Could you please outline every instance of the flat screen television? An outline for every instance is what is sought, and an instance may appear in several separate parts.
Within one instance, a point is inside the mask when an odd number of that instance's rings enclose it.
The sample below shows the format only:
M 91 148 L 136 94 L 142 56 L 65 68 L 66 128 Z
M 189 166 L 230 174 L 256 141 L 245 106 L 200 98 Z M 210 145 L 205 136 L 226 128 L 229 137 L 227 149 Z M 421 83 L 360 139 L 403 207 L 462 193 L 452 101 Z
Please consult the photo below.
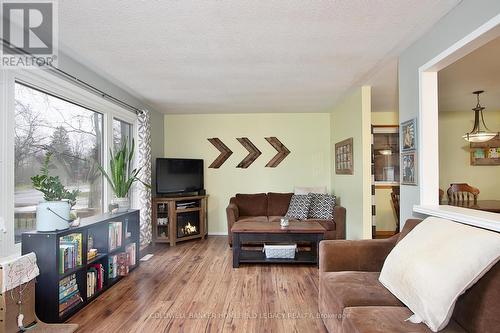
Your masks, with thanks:
M 178 194 L 196 192 L 204 189 L 204 173 L 203 160 L 201 159 L 162 158 L 156 158 L 156 190 L 158 194 Z

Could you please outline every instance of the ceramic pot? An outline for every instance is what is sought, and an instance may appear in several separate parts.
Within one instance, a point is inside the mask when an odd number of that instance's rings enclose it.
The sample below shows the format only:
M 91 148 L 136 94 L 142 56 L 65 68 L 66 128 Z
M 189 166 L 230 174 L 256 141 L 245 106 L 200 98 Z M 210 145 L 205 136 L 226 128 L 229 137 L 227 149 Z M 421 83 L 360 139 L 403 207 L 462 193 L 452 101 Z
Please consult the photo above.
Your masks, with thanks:
M 70 206 L 69 202 L 65 201 L 49 201 L 47 202 L 40 202 L 37 206 L 36 217 L 36 221 L 37 231 L 46 232 L 50 231 L 63 230 L 69 228 Z
M 118 205 L 118 212 L 127 212 L 130 207 L 130 202 L 128 197 L 123 197 L 121 198 L 115 198 L 112 200 L 112 204 L 114 204 Z

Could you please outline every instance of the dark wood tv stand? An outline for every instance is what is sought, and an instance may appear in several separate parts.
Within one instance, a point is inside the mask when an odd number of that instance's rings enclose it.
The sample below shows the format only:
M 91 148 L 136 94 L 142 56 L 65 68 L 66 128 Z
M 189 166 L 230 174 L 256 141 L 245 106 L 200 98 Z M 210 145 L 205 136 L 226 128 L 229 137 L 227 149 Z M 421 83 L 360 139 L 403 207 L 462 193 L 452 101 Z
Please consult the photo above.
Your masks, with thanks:
M 175 246 L 177 242 L 200 238 L 205 238 L 207 234 L 207 203 L 208 195 L 199 195 L 195 196 L 169 197 L 157 197 L 153 198 L 152 217 L 153 245 L 157 243 L 168 243 L 172 246 Z M 192 203 L 186 207 L 182 206 Z

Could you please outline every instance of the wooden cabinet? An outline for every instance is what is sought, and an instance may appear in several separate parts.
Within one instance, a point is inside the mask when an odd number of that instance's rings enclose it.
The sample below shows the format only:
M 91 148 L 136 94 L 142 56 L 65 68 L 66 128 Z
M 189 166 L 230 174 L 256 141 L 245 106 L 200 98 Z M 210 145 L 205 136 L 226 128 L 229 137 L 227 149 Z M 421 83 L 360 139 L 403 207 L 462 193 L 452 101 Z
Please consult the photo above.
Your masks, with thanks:
M 399 142 L 399 126 L 373 126 L 373 152 L 374 176 L 375 184 L 382 185 L 389 185 L 391 186 L 398 185 L 400 181 L 400 165 Z
M 158 197 L 153 199 L 152 215 L 153 244 L 158 243 L 168 243 L 172 246 L 181 241 L 199 238 L 205 238 L 207 234 L 207 203 L 208 195 L 202 196 L 174 197 Z

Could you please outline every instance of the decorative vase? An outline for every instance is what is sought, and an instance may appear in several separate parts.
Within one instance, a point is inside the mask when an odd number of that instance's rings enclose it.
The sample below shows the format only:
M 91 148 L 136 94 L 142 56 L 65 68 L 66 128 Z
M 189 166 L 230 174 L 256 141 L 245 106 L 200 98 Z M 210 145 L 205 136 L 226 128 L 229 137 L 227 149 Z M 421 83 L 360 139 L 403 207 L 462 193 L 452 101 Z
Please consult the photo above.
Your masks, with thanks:
M 36 221 L 37 231 L 44 232 L 68 229 L 69 225 L 70 210 L 71 206 L 68 201 L 50 201 L 46 202 L 41 202 L 37 205 L 36 216 Z
M 122 197 L 120 198 L 115 198 L 112 200 L 112 204 L 114 204 L 118 205 L 118 212 L 127 212 L 130 207 L 130 202 L 128 197 Z

